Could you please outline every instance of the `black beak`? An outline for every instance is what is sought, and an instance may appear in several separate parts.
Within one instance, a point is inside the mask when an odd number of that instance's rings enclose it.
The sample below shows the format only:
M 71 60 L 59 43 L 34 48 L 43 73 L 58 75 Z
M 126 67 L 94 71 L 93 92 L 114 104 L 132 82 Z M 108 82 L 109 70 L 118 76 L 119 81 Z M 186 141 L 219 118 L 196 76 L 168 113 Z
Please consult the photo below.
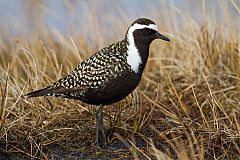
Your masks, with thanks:
M 166 41 L 170 41 L 170 39 L 163 35 L 158 32 L 156 32 L 156 39 L 161 39 Z

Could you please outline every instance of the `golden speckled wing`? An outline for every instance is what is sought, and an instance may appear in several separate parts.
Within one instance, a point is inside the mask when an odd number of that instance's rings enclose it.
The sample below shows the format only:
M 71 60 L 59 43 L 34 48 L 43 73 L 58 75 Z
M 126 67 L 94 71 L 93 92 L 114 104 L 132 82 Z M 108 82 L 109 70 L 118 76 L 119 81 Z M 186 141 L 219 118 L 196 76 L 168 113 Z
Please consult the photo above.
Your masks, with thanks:
M 106 84 L 108 80 L 114 77 L 120 76 L 125 71 L 130 71 L 130 67 L 126 61 L 127 56 L 126 49 L 126 44 L 122 42 L 115 43 L 109 46 L 102 49 L 95 54 L 78 65 L 72 73 L 56 82 L 51 86 L 51 93 L 48 95 L 63 96 L 72 96 L 76 98 L 79 96 L 83 95 L 85 90 L 91 88 L 98 88 Z M 56 93 L 54 90 L 56 87 Z

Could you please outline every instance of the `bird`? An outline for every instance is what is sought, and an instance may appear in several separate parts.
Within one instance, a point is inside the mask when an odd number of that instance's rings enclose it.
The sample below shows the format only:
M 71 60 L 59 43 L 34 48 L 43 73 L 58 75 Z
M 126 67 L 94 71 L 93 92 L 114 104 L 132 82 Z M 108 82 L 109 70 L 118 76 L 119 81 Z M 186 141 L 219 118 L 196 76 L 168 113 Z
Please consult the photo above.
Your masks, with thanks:
M 96 131 L 95 144 L 101 147 L 105 147 L 107 143 L 106 137 L 103 124 L 103 107 L 120 101 L 130 94 L 138 85 L 140 81 L 149 56 L 149 48 L 153 40 L 158 39 L 169 41 L 171 40 L 158 32 L 156 23 L 147 18 L 138 18 L 130 25 L 125 35 L 124 39 L 110 45 L 100 50 L 88 58 L 84 60 L 69 74 L 44 88 L 26 94 L 27 97 L 52 96 L 79 100 L 87 104 L 98 106 L 96 114 Z

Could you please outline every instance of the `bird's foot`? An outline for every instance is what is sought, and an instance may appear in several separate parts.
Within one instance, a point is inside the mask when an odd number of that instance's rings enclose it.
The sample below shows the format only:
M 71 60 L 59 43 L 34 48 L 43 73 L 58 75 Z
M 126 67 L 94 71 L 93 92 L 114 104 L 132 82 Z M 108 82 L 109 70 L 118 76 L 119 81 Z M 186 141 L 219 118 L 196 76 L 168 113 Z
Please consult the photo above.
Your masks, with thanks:
M 105 148 L 107 143 L 107 141 L 103 125 L 103 118 L 102 111 L 102 107 L 101 105 L 96 114 L 96 136 L 95 143 L 93 143 L 97 146 L 102 147 L 100 148 Z
M 103 130 L 103 132 L 99 130 L 98 130 L 96 134 L 96 136 L 95 140 L 94 145 L 102 148 L 106 148 L 107 144 L 107 141 L 106 136 L 104 132 Z

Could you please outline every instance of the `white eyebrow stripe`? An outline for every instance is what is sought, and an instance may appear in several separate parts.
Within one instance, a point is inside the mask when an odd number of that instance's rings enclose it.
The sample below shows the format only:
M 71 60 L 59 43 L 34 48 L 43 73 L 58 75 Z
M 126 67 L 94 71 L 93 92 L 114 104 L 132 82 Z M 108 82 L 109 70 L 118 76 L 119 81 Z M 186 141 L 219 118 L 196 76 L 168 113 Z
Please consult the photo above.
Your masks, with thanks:
M 152 29 L 157 31 L 157 25 L 155 24 L 150 24 L 148 25 L 138 24 L 137 23 L 135 24 L 129 28 L 128 34 L 130 32 L 132 32 L 137 29 L 141 29 L 146 28 Z
M 157 31 L 157 25 L 156 24 L 152 24 L 146 25 L 135 23 L 137 24 L 135 24 L 129 28 L 127 35 L 128 40 L 129 44 L 132 42 L 134 42 L 133 33 L 136 29 L 140 29 L 147 28 L 152 29 Z
M 133 34 L 133 33 L 136 29 L 140 29 L 147 28 L 152 29 L 157 31 L 157 25 L 155 24 L 150 24 L 148 25 L 138 24 L 137 23 L 130 27 L 127 33 L 128 46 L 127 45 L 128 49 L 127 54 L 128 54 L 127 58 L 127 62 L 130 66 L 133 72 L 134 71 L 136 74 L 138 71 L 139 67 L 142 62 L 142 60 L 140 56 L 139 52 L 135 45 Z

